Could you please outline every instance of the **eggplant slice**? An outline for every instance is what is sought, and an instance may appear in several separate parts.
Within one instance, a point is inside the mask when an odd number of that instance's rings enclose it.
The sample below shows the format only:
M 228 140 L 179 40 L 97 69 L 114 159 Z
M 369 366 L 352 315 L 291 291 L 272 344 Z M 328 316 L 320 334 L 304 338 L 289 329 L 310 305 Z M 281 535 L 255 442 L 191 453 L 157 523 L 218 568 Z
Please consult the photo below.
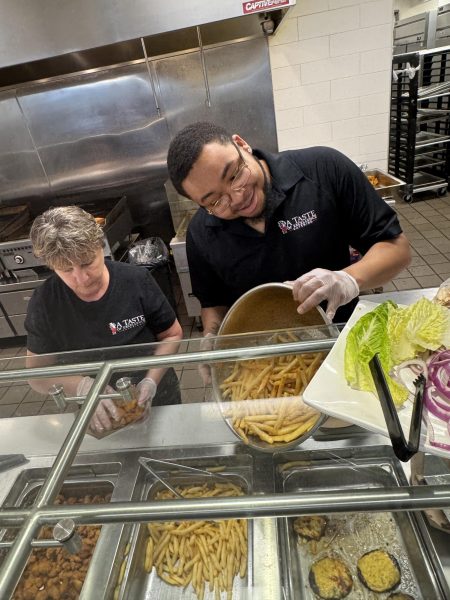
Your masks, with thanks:
M 387 598 L 387 600 L 415 600 L 415 598 L 409 594 L 399 591 L 398 592 L 394 592 L 390 594 Z
M 391 591 L 397 587 L 401 579 L 401 571 L 397 559 L 392 555 L 386 551 L 381 549 L 377 549 L 366 553 L 357 561 L 357 570 L 360 581 L 370 590 L 378 593 Z
M 295 519 L 293 526 L 296 533 L 302 538 L 309 541 L 312 540 L 319 541 L 323 537 L 328 521 L 328 520 L 325 516 L 315 515 L 313 516 L 302 516 Z
M 320 598 L 326 600 L 340 600 L 345 597 L 351 592 L 353 585 L 353 580 L 350 571 L 345 562 L 339 559 L 331 557 L 325 557 L 313 563 L 310 569 L 309 576 L 309 583 L 314 593 Z

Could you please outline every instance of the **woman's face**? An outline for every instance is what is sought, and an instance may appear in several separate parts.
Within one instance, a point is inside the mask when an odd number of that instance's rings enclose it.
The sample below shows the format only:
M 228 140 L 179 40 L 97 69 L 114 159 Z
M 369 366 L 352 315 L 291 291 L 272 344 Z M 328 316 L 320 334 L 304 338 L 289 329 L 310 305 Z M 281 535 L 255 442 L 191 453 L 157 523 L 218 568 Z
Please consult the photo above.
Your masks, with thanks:
M 54 271 L 62 280 L 81 300 L 88 301 L 92 301 L 100 299 L 105 292 L 109 281 L 109 273 L 104 261 L 103 249 L 98 247 L 93 258 L 90 262 L 79 264 L 72 264 L 62 268 L 55 268 Z

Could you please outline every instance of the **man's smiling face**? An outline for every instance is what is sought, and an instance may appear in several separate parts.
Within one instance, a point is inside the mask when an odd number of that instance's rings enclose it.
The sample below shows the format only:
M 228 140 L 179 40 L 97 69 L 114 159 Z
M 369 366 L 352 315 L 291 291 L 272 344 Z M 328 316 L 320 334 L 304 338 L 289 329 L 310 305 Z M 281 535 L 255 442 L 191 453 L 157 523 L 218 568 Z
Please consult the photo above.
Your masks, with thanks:
M 193 201 L 221 219 L 230 220 L 239 218 L 250 219 L 256 219 L 262 214 L 265 206 L 265 181 L 262 168 L 248 150 L 244 141 L 236 135 L 235 143 L 223 144 L 216 142 L 206 144 L 182 185 L 186 193 Z

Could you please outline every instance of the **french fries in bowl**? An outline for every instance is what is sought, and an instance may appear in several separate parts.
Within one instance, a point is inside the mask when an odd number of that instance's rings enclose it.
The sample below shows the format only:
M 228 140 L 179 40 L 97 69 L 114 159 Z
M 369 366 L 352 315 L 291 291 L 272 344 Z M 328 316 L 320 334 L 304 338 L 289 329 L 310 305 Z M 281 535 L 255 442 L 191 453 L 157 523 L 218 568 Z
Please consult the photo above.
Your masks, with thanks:
M 212 364 L 213 389 L 224 419 L 238 438 L 246 444 L 259 450 L 271 452 L 298 445 L 310 436 L 323 422 L 326 416 L 305 404 L 302 399 L 302 393 L 325 358 L 325 352 L 310 353 L 282 355 L 272 357 L 240 360 Z M 265 332 L 265 334 L 258 333 L 258 338 L 274 344 L 329 337 L 334 334 L 322 310 L 317 308 L 304 315 L 298 315 L 290 287 L 283 284 L 265 284 L 247 292 L 233 305 L 221 325 L 215 348 L 231 347 L 236 344 L 236 338 L 229 337 L 239 333 L 249 334 L 249 343 L 253 337 L 248 332 Z M 246 342 L 243 335 L 240 342 L 244 347 Z

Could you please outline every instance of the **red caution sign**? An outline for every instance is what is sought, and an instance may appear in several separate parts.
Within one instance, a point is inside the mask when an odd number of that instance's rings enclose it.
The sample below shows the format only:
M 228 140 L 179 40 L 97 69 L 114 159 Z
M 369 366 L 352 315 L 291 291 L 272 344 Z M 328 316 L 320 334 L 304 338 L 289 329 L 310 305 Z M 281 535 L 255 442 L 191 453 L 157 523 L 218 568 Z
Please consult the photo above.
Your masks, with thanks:
M 290 4 L 290 0 L 250 0 L 243 3 L 243 14 L 247 14 L 264 11 L 277 8 L 288 5 Z

